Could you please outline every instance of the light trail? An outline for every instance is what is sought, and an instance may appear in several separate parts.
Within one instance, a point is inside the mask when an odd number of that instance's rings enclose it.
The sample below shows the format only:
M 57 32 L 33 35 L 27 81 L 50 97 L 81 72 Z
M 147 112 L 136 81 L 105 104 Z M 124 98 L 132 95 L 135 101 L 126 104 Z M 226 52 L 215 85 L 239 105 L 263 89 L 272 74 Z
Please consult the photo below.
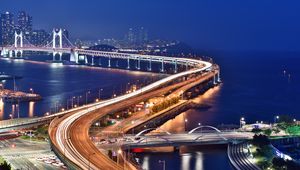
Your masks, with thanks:
M 142 88 L 134 92 L 127 94 L 111 99 L 99 103 L 91 104 L 85 108 L 88 108 L 78 112 L 68 117 L 61 122 L 58 126 L 56 131 L 56 135 L 55 139 L 61 152 L 62 150 L 65 156 L 70 160 L 83 169 L 88 169 L 90 164 L 90 168 L 95 169 L 99 169 L 95 165 L 89 163 L 88 159 L 82 156 L 74 146 L 68 135 L 70 126 L 79 118 L 93 111 L 100 109 L 100 108 L 126 100 L 152 90 L 166 83 L 178 78 L 188 75 L 200 72 L 211 69 L 212 65 L 211 63 L 203 61 L 192 59 L 188 59 L 184 58 L 183 60 L 186 62 L 190 62 L 197 63 L 198 66 L 203 66 L 203 67 L 190 70 L 176 74 L 170 76 L 153 83 Z M 179 60 L 182 58 L 176 58 Z

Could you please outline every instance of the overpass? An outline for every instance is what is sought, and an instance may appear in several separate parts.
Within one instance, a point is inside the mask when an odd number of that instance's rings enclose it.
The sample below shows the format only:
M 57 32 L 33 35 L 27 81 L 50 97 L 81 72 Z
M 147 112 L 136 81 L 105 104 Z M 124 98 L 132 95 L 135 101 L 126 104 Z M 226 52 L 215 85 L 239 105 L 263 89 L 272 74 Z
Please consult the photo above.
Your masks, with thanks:
M 200 75 L 204 72 L 209 72 L 214 84 L 220 80 L 220 72 L 218 67 L 213 67 L 212 63 L 200 60 L 201 59 L 182 58 L 163 56 L 124 53 L 89 50 L 76 48 L 73 46 L 63 46 L 63 35 L 61 30 L 53 30 L 53 38 L 51 42 L 41 47 L 34 46 L 30 44 L 24 44 L 25 40 L 21 33 L 15 33 L 15 42 L 13 46 L 5 47 L 0 48 L 2 56 L 18 58 L 22 57 L 23 51 L 35 51 L 53 53 L 53 60 L 56 60 L 55 56 L 58 55 L 61 62 L 62 54 L 65 53 L 70 54 L 70 62 L 77 64 L 82 59 L 87 62 L 87 56 L 108 58 L 110 68 L 110 59 L 113 58 L 127 60 L 127 68 L 130 68 L 130 61 L 134 59 L 137 63 L 137 69 L 141 69 L 140 61 L 148 62 L 147 70 L 152 70 L 152 62 L 157 62 L 161 64 L 161 72 L 165 71 L 165 63 L 170 63 L 174 65 L 174 74 L 146 86 L 131 93 L 127 94 L 111 99 L 89 105 L 81 109 L 70 111 L 63 117 L 55 120 L 50 124 L 49 133 L 52 146 L 57 155 L 63 159 L 69 165 L 71 169 L 123 169 L 101 152 L 100 152 L 90 139 L 88 135 L 89 128 L 96 120 L 113 111 L 118 110 L 138 102 L 169 91 L 191 83 L 191 80 L 185 79 L 191 75 Z M 177 65 L 181 65 L 186 66 L 186 71 L 177 73 Z M 182 79 L 180 83 L 171 84 L 177 79 Z M 136 168 L 128 162 L 127 163 L 131 170 Z M 58 47 L 56 42 L 58 37 Z

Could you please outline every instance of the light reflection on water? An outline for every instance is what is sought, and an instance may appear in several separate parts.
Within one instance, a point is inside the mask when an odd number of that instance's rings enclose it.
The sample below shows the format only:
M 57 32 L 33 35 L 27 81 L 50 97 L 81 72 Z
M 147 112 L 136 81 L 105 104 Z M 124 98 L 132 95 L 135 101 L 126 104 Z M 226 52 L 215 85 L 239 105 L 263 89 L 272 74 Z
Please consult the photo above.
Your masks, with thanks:
M 0 118 L 2 121 L 4 114 L 4 103 L 1 97 L 0 100 Z
M 183 170 L 190 170 L 191 162 L 190 164 L 191 158 L 191 154 L 187 153 L 186 154 L 182 154 L 181 157 L 181 163 L 182 161 L 181 168 Z
M 204 160 L 203 153 L 201 152 L 196 152 L 196 165 L 195 163 L 196 170 L 202 170 L 203 168 L 203 158 Z
M 163 75 L 134 71 L 111 69 L 97 67 L 81 66 L 63 66 L 62 64 L 41 62 L 47 60 L 45 57 L 43 61 L 21 60 L 12 60 L 0 59 L 0 72 L 4 72 L 10 74 L 22 76 L 24 78 L 16 80 L 16 86 L 18 90 L 28 92 L 31 87 L 34 91 L 42 96 L 42 100 L 33 103 L 25 102 L 20 102 L 20 117 L 26 117 L 43 116 L 46 112 L 53 113 L 55 106 L 60 107 L 55 110 L 66 108 L 68 102 L 70 109 L 70 101 L 73 97 L 84 96 L 87 91 L 92 92 L 88 96 L 88 102 L 94 101 L 99 96 L 98 93 L 99 89 L 103 89 L 101 94 L 101 98 L 106 98 L 111 97 L 113 93 L 119 94 L 125 92 L 128 83 L 133 84 L 143 83 L 160 79 L 166 75 Z M 0 120 L 9 119 L 10 113 L 15 118 L 17 117 L 18 109 L 13 106 L 15 104 L 2 102 L 0 106 Z M 9 89 L 13 89 L 13 85 L 12 81 L 6 81 L 4 84 L 5 88 Z M 82 97 L 79 102 L 81 104 L 85 103 L 85 97 Z M 35 59 L 33 55 L 32 59 Z
M 30 117 L 34 117 L 34 108 L 35 102 L 31 101 L 33 102 L 29 102 L 29 109 L 28 114 L 29 112 L 28 117 L 32 118 Z
M 191 110 L 190 111 L 184 112 L 177 116 L 173 119 L 169 120 L 159 127 L 159 129 L 162 129 L 169 132 L 174 133 L 184 132 L 185 131 L 185 127 L 187 128 L 186 130 L 192 129 L 198 126 L 198 123 L 202 120 L 198 118 L 194 118 L 198 115 L 199 117 L 202 113 L 203 115 L 201 116 L 205 116 L 207 111 L 203 111 Z M 222 85 L 221 85 L 210 89 L 203 94 L 192 100 L 196 103 L 201 104 L 207 104 L 211 105 L 211 101 L 215 102 L 214 103 L 218 100 L 218 96 L 222 87 Z M 210 109 L 209 107 L 209 112 L 214 112 L 218 109 L 214 106 L 213 105 Z M 185 122 L 185 119 L 187 119 L 187 122 Z

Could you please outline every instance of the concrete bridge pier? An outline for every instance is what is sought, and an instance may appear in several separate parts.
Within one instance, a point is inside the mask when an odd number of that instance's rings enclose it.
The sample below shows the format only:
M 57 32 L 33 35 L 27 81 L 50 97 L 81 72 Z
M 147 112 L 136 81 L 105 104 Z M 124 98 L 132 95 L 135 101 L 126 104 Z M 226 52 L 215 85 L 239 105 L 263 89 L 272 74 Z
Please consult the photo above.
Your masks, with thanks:
M 108 62 L 108 67 L 111 67 L 111 57 L 109 57 Z
M 149 66 L 148 71 L 152 71 L 152 57 L 150 57 L 149 62 Z
M 178 69 L 177 71 L 177 60 L 175 60 L 174 63 L 174 73 L 177 73 Z
M 136 58 L 138 59 L 137 65 L 137 69 L 140 70 L 141 69 L 140 64 L 140 60 L 141 62 L 140 57 Z
M 88 64 L 88 60 L 86 55 L 84 55 L 84 60 L 85 64 Z
M 220 70 L 218 70 L 217 78 L 217 82 L 220 83 L 221 81 L 220 74 Z
M 217 84 L 216 79 L 217 74 L 214 74 L 213 79 L 213 84 L 216 85 Z
M 161 72 L 164 72 L 164 58 L 162 58 L 161 61 Z
M 186 67 L 186 70 L 188 70 L 188 62 L 185 63 Z
M 79 60 L 79 56 L 78 52 L 72 51 L 71 50 L 70 57 L 70 61 L 73 62 L 77 63 L 77 65 Z
M 94 56 L 92 56 L 92 61 L 91 65 L 94 66 L 95 65 L 94 62 Z
M 130 59 L 131 58 L 127 57 L 127 69 L 130 69 Z

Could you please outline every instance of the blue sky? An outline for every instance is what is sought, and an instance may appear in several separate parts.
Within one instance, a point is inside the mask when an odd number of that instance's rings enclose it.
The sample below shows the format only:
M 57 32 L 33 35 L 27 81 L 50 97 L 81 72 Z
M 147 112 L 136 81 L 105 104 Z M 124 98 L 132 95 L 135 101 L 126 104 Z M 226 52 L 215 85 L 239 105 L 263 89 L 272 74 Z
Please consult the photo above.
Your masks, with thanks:
M 111 37 L 122 38 L 129 27 L 136 27 L 143 26 L 148 28 L 151 37 L 155 38 L 172 39 L 177 39 L 185 42 L 195 48 L 202 49 L 243 50 L 300 50 L 300 1 L 294 0 L 184 0 L 84 0 L 21 0 L 0 0 L 0 12 L 9 11 L 15 12 L 21 10 L 28 11 L 34 18 L 34 26 L 37 28 L 43 28 L 50 29 L 54 27 L 65 27 L 69 29 L 72 36 L 87 39 L 109 38 Z

